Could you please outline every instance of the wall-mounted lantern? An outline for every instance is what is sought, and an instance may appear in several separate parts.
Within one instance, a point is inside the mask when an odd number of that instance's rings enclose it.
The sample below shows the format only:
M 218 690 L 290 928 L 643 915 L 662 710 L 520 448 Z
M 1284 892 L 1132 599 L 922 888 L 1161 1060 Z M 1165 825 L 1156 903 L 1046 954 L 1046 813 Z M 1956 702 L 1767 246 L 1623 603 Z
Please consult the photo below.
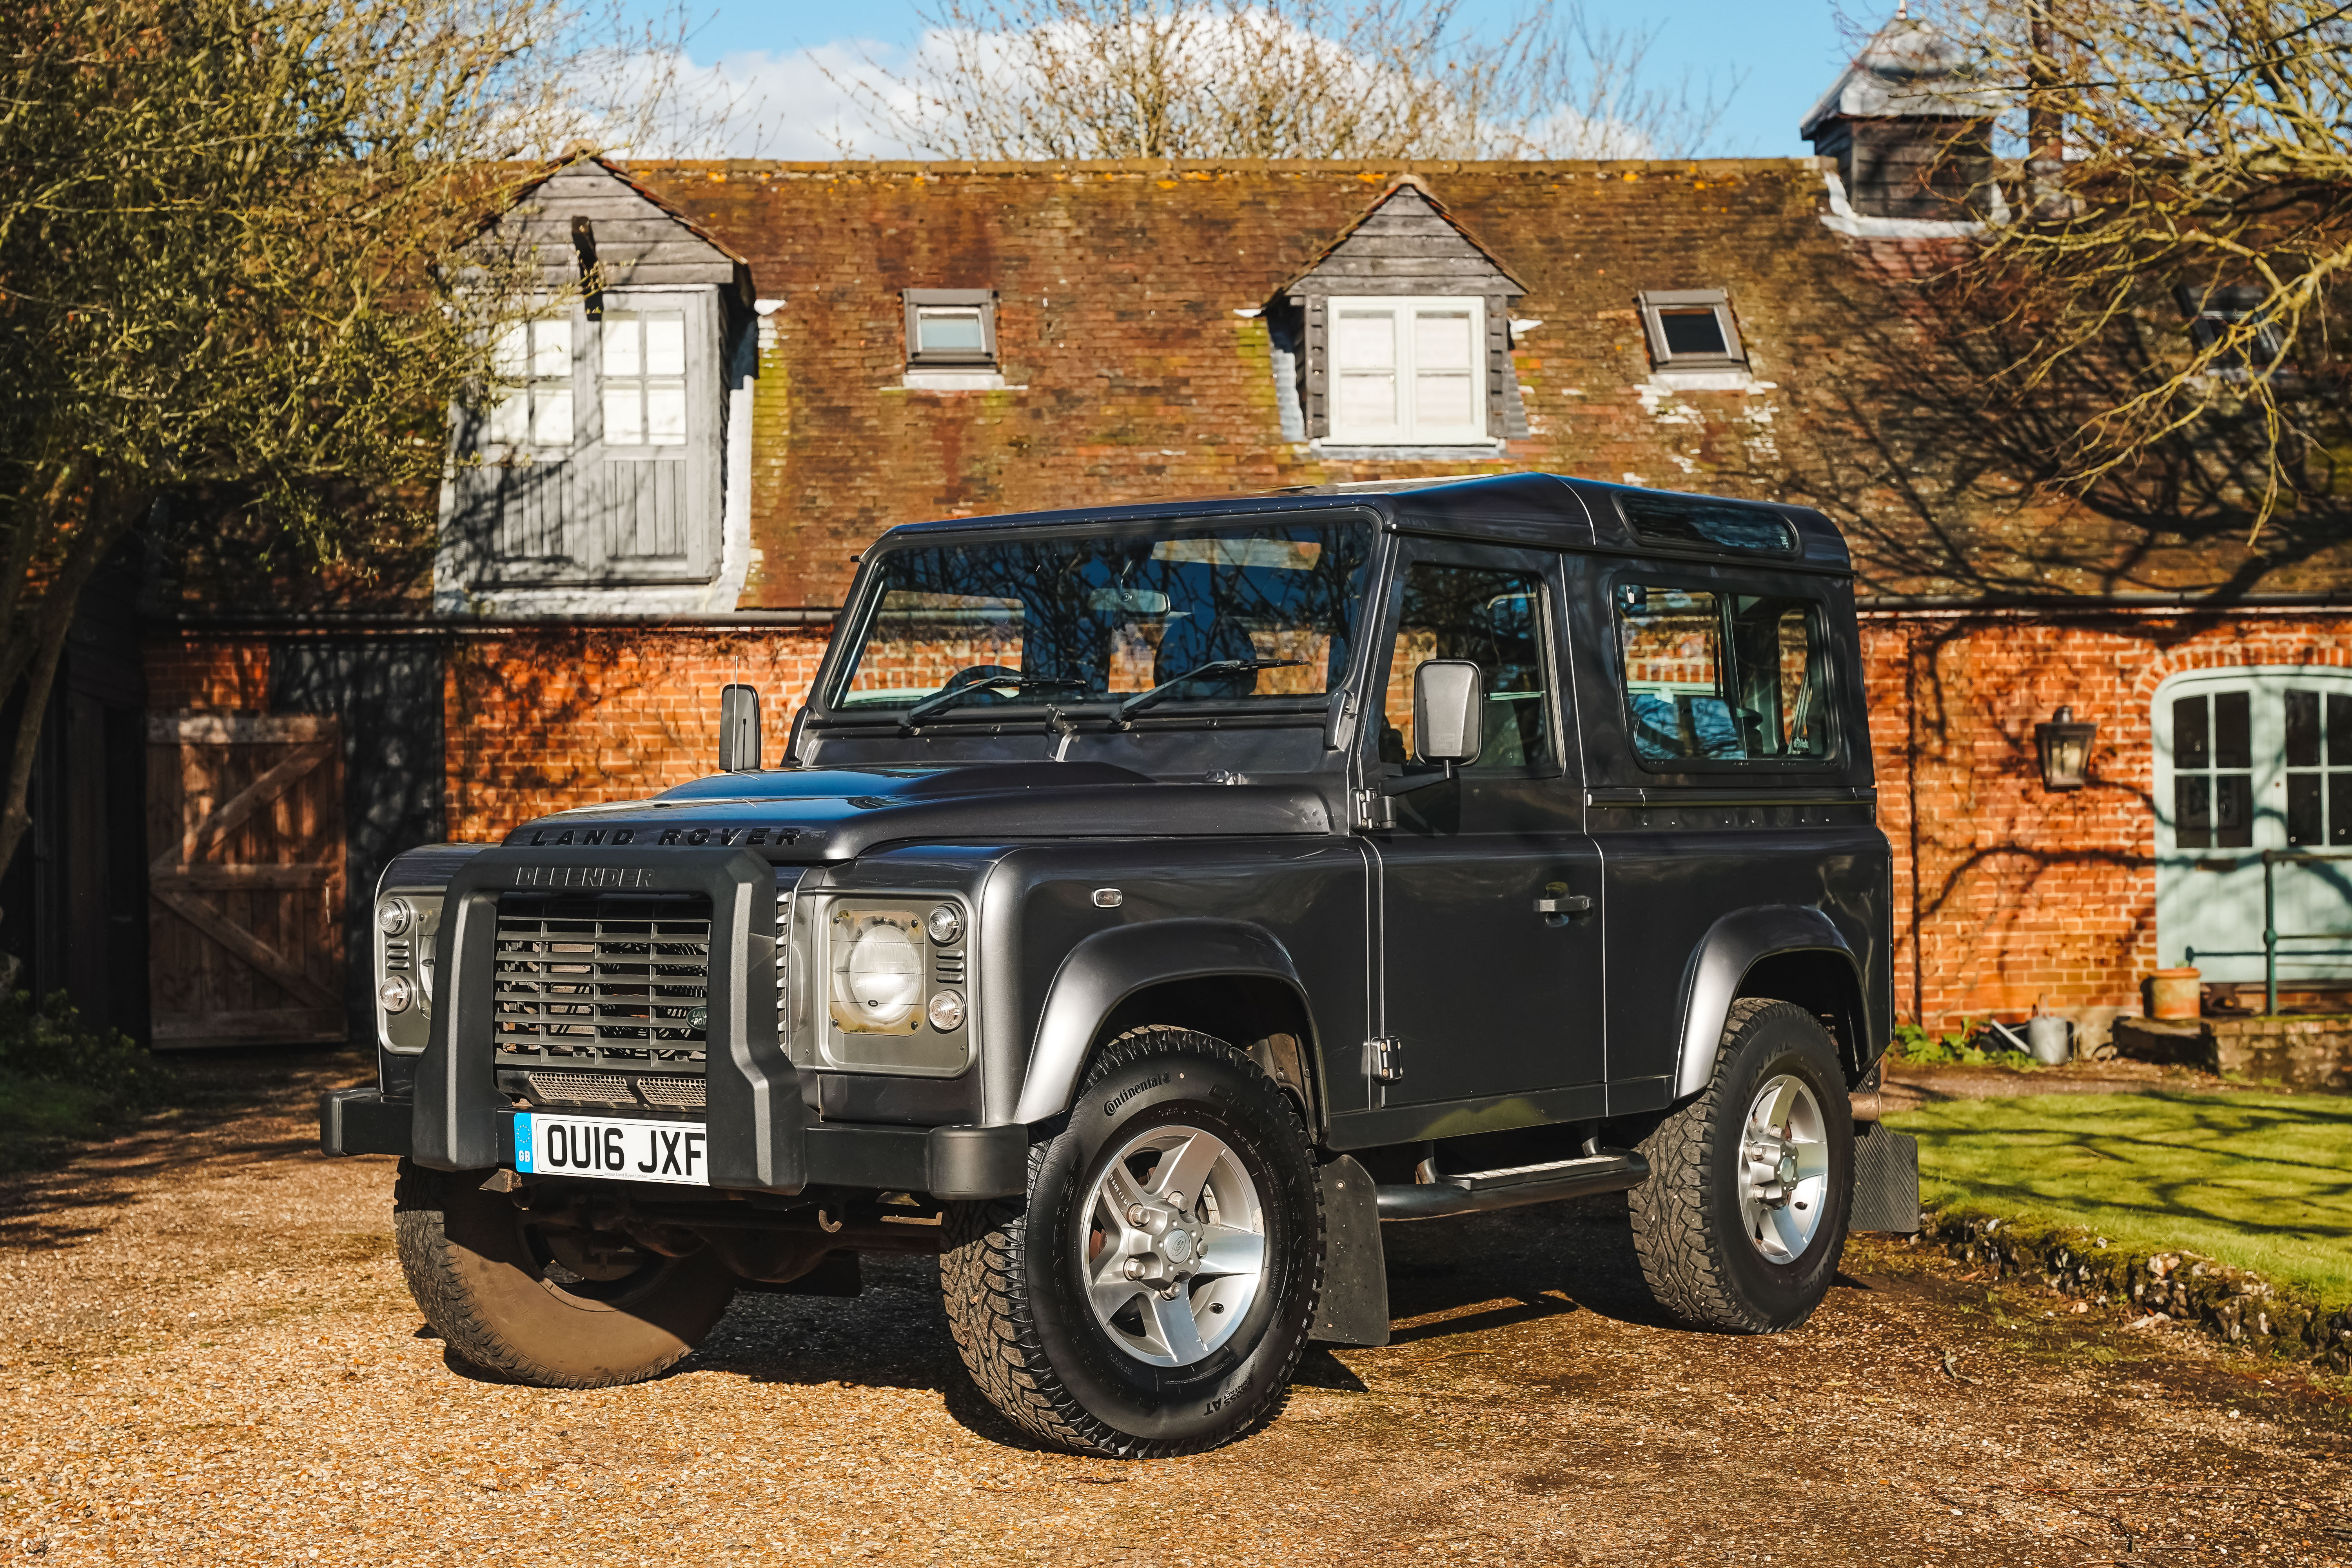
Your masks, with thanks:
M 2070 706 L 2060 706 L 2050 721 L 2036 726 L 2042 773 L 2046 789 L 2054 791 L 2082 788 L 2086 779 L 2087 766 L 2097 727 L 2095 722 L 2074 721 Z

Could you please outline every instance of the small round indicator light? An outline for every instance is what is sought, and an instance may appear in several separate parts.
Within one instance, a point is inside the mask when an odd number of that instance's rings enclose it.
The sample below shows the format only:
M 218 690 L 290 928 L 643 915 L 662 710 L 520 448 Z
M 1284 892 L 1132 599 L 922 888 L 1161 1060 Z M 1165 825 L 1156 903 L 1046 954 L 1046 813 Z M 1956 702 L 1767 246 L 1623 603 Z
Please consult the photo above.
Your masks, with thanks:
M 377 999 L 386 1014 L 398 1014 L 405 1011 L 411 1005 L 415 995 L 415 987 L 407 975 L 394 974 L 383 979 L 377 989 Z
M 965 1016 L 965 1005 L 961 995 L 955 991 L 948 990 L 935 994 L 929 1000 L 926 1015 L 933 1027 L 941 1032 L 951 1032 L 961 1026 Z
M 926 921 L 927 931 L 932 942 L 939 945 L 951 944 L 962 935 L 963 926 L 961 912 L 953 906 L 942 903 L 930 910 Z
M 384 900 L 378 908 L 377 920 L 381 931 L 389 936 L 396 936 L 407 931 L 415 921 L 415 912 L 414 906 L 404 899 L 394 897 Z

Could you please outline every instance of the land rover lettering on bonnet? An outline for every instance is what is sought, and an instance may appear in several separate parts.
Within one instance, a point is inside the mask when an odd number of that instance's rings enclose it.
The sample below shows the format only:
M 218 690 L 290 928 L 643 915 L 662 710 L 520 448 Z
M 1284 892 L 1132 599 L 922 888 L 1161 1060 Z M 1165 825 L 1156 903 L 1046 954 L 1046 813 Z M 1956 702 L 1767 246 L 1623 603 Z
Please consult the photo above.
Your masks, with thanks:
M 400 856 L 378 889 L 378 1083 L 324 1100 L 328 1152 L 395 1153 L 398 1253 L 419 1305 L 457 1357 L 522 1383 L 586 1388 L 651 1378 L 691 1350 L 742 1288 L 843 1295 L 869 1254 L 936 1255 L 950 1331 L 981 1393 L 1037 1441 L 1078 1453 L 1151 1458 L 1211 1448 L 1270 1421 L 1307 1345 L 1388 1342 L 1381 1226 L 1622 1190 L 1643 1272 L 1665 1310 L 1696 1329 L 1760 1334 L 1801 1324 L 1823 1297 L 1850 1230 L 1916 1226 L 1916 1152 L 1875 1123 L 1875 1066 L 1890 1035 L 1889 847 L 1877 828 L 1847 549 L 1815 511 L 1526 474 L 919 524 L 891 530 L 869 551 L 779 759 L 764 762 L 757 679 L 721 694 L 720 771 L 653 798 L 581 806 L 519 827 L 502 845 L 436 845 Z

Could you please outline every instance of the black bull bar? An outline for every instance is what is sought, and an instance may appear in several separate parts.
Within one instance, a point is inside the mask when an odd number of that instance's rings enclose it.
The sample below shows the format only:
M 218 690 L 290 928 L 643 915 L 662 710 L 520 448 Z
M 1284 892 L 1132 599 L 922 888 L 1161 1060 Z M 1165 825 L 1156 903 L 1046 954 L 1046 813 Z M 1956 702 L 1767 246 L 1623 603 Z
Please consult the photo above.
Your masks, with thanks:
M 495 1086 L 494 1054 L 498 898 L 509 891 L 686 891 L 705 894 L 711 909 L 705 1050 L 709 1180 L 716 1187 L 794 1194 L 814 1184 L 926 1192 L 944 1199 L 1014 1195 L 1025 1187 L 1027 1129 L 1018 1124 L 927 1128 L 825 1123 L 814 1116 L 777 1026 L 775 898 L 773 868 L 746 848 L 488 848 L 472 858 L 447 887 L 436 952 L 438 989 L 427 1046 L 418 1061 L 413 1104 L 385 1099 L 376 1090 L 339 1090 L 321 1100 L 321 1143 L 326 1153 L 400 1153 L 434 1169 L 471 1172 L 511 1163 L 513 1104 Z

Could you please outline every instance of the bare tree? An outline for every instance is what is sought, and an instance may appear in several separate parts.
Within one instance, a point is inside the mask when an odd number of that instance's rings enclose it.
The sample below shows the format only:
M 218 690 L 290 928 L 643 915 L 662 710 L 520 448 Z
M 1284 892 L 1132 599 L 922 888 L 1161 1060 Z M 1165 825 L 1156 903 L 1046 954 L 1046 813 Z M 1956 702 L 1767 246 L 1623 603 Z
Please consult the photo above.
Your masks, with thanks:
M 1695 89 L 1687 77 L 1673 87 L 1649 80 L 1643 70 L 1660 27 L 1615 31 L 1591 25 L 1580 5 L 1533 13 L 1489 39 L 1461 26 L 1455 0 L 937 0 L 921 12 L 925 39 L 905 68 L 829 74 L 850 96 L 874 131 L 937 156 L 982 160 L 1491 157 L 1686 155 L 1710 136 L 1737 82 Z
M 623 125 L 625 110 L 594 101 L 597 82 L 623 83 L 641 51 L 588 36 L 567 0 L 26 0 L 0 18 L 0 701 L 21 697 L 0 788 L 0 869 L 26 834 L 34 752 L 76 604 L 95 573 L 162 500 L 181 497 L 221 516 L 257 519 L 316 561 L 383 515 L 428 506 L 443 459 L 444 413 L 458 388 L 491 380 L 490 344 L 499 323 L 547 307 L 529 269 L 482 255 L 451 265 L 500 197 L 572 133 Z
M 1981 41 L 1999 107 L 2025 107 L 2025 196 L 1965 272 L 1992 331 L 2022 347 L 1995 379 L 1997 392 L 2063 399 L 2108 378 L 2123 339 L 2147 370 L 2116 393 L 2084 402 L 2059 466 L 2063 481 L 2083 489 L 2137 463 L 2157 446 L 2221 420 L 2258 435 L 2262 462 L 2235 503 L 2247 510 L 2255 537 L 2273 516 L 2336 488 L 2344 437 L 2341 374 L 2330 331 L 2352 263 L 2352 6 L 2334 0 L 1961 0 L 1948 24 Z

